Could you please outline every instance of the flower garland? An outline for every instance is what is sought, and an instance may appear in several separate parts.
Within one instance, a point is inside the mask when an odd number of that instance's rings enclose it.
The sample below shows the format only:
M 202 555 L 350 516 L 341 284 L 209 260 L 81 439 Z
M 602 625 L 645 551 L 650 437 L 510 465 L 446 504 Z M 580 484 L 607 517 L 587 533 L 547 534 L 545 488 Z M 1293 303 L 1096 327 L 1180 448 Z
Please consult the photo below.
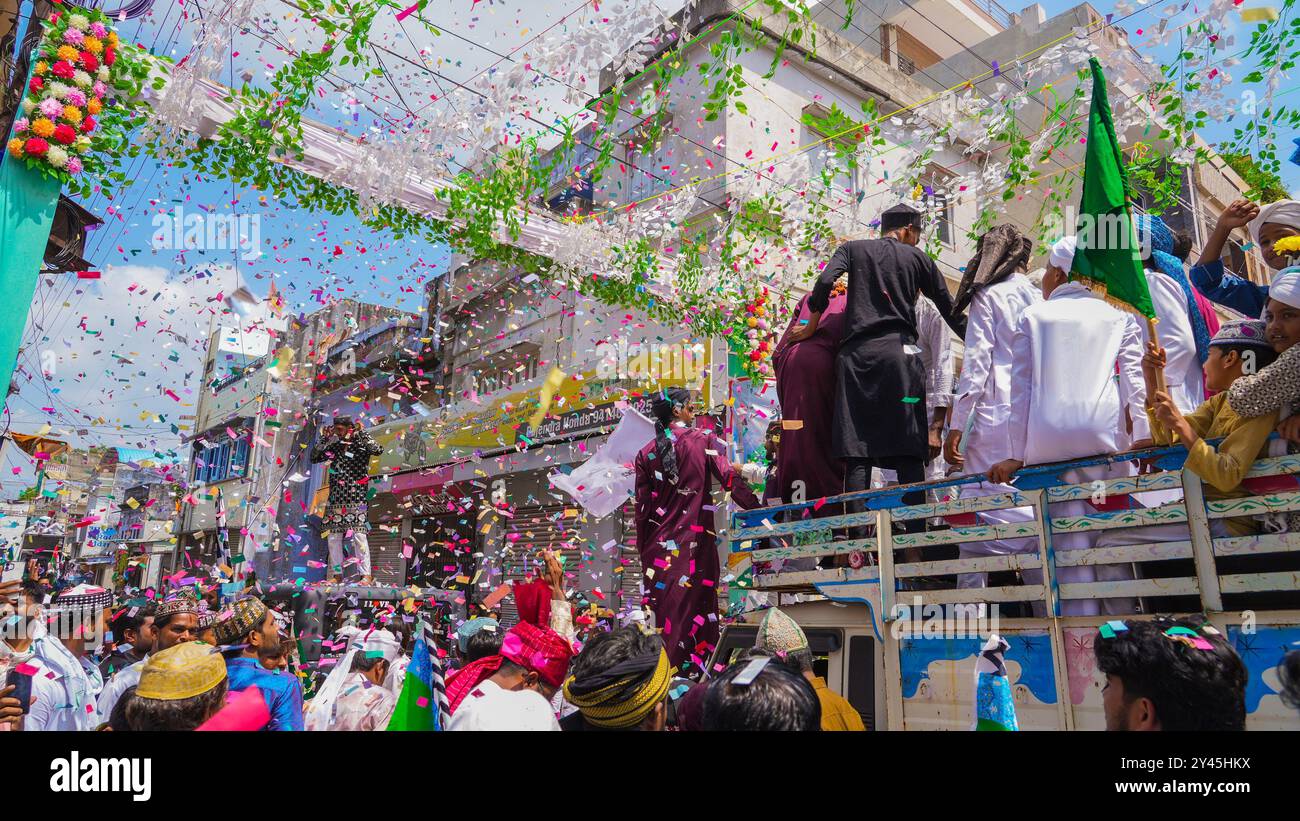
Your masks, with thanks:
M 731 326 L 723 331 L 731 349 L 738 357 L 747 377 L 756 382 L 774 377 L 774 367 L 771 359 L 774 346 L 772 325 L 769 321 L 772 307 L 768 290 L 765 285 L 761 292 L 745 303 L 743 312 L 736 311 Z
M 99 125 L 98 116 L 114 102 L 107 97 L 114 86 L 114 64 L 118 61 L 119 40 L 102 11 L 77 9 L 70 12 L 54 12 L 45 23 L 45 34 L 37 50 L 36 60 L 21 107 L 21 116 L 16 119 L 8 150 L 14 157 L 26 160 L 28 165 L 54 175 L 66 181 L 83 173 L 94 142 L 91 136 Z

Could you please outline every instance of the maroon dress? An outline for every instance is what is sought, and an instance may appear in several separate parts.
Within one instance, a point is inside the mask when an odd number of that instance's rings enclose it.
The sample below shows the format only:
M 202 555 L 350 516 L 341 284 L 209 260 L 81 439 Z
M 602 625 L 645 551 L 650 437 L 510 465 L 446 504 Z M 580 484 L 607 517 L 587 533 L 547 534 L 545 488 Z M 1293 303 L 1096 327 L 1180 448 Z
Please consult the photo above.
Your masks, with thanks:
M 833 455 L 832 437 L 836 388 L 836 357 L 845 322 L 846 294 L 831 298 L 812 337 L 801 342 L 790 342 L 789 335 L 810 313 L 807 295 L 797 304 L 791 322 L 773 352 L 777 392 L 783 423 L 777 457 L 778 492 L 783 504 L 793 503 L 793 482 L 803 480 L 807 502 L 843 493 L 844 473 L 841 461 Z M 815 515 L 831 515 L 830 506 L 823 506 Z M 803 426 L 795 428 L 788 426 L 797 421 Z
M 636 535 L 648 600 L 663 637 L 670 663 L 677 669 L 694 654 L 705 660 L 719 639 L 717 588 L 720 566 L 714 522 L 712 483 L 715 478 L 742 509 L 759 506 L 758 498 L 728 463 L 726 447 L 717 437 L 699 428 L 671 427 L 679 476 L 675 485 L 664 476 L 655 454 L 654 441 L 642 448 L 635 459 Z

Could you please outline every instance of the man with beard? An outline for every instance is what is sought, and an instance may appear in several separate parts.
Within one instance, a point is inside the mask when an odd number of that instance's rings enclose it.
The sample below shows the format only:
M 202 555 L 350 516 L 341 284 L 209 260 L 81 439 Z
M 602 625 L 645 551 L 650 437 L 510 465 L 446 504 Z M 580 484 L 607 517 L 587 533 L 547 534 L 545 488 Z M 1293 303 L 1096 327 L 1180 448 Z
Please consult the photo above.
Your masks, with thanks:
M 155 631 L 150 654 L 160 652 L 178 644 L 197 640 L 198 633 L 198 603 L 193 597 L 186 595 L 177 595 L 160 603 L 155 610 L 153 616 Z M 127 690 L 138 685 L 144 665 L 145 658 L 117 672 L 105 686 L 98 702 L 100 716 L 105 722 L 109 719 L 117 702 Z
M 279 654 L 281 641 L 278 626 L 273 614 L 261 600 L 251 596 L 245 596 L 235 601 L 228 610 L 219 615 L 215 627 L 216 635 L 226 657 L 230 692 L 237 693 L 255 685 L 262 692 L 272 719 L 265 729 L 277 731 L 302 731 L 304 727 L 302 688 L 296 676 L 288 673 L 268 670 L 259 662 L 262 655 L 271 656 Z

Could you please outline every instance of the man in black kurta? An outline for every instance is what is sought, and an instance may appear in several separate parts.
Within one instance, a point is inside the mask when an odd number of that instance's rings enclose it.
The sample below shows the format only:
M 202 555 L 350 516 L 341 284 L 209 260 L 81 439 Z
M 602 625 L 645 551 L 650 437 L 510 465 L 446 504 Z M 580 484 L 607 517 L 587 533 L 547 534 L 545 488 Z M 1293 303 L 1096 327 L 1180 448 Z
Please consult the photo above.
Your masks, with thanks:
M 828 303 L 831 288 L 840 275 L 848 274 L 847 306 L 843 334 L 837 354 L 837 379 L 832 444 L 835 455 L 846 462 L 845 490 L 867 490 L 873 467 L 896 471 L 901 484 L 924 481 L 924 465 L 928 455 L 928 423 L 926 417 L 925 372 L 917 341 L 916 306 L 918 292 L 929 297 L 958 336 L 964 338 L 965 320 L 954 312 L 950 293 L 933 260 L 916 247 L 921 235 L 921 213 L 905 205 L 898 205 L 881 214 L 881 239 L 849 241 L 838 248 L 819 277 L 809 297 L 810 320 L 796 334 L 810 337 Z M 905 495 L 907 504 L 923 503 L 923 493 Z

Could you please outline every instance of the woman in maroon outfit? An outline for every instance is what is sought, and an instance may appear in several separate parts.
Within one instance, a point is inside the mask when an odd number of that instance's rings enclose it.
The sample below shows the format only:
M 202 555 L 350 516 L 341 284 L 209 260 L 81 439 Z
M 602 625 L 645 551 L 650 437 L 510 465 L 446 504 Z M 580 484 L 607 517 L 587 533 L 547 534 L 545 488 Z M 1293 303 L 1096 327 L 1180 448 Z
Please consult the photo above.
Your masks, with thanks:
M 844 473 L 842 463 L 834 455 L 832 440 L 836 378 L 836 357 L 843 330 L 847 297 L 842 280 L 836 283 L 828 304 L 812 337 L 803 341 L 790 341 L 791 333 L 810 317 L 807 294 L 797 304 L 790 323 L 773 353 L 777 392 L 783 427 L 777 458 L 778 492 L 783 504 L 793 503 L 794 482 L 802 480 L 804 491 L 802 502 L 843 494 Z M 815 515 L 831 515 L 830 506 L 823 506 Z
M 648 600 L 663 637 L 670 663 L 677 669 L 690 660 L 692 653 L 706 659 L 719 636 L 717 587 L 720 568 L 712 505 L 712 479 L 716 479 L 742 509 L 759 506 L 759 500 L 728 462 L 725 445 L 713 434 L 691 426 L 694 419 L 689 390 L 672 388 L 654 402 L 652 409 L 656 425 L 656 439 L 640 451 L 635 459 L 636 535 Z

